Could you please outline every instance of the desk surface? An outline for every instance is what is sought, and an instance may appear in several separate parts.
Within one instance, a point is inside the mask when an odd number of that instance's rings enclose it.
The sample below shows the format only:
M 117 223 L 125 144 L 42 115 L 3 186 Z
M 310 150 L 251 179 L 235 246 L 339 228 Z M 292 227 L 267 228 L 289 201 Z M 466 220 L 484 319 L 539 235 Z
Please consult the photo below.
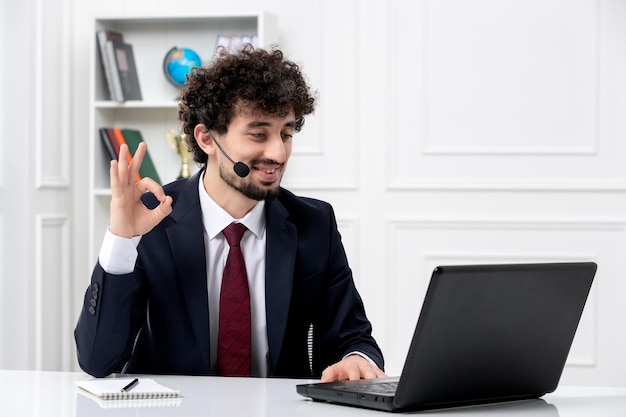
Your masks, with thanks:
M 86 374 L 66 372 L 0 371 L 0 411 L 1 415 L 26 417 L 71 416 L 181 416 L 247 416 L 288 417 L 297 416 L 334 417 L 398 415 L 382 412 L 314 402 L 297 395 L 295 385 L 305 380 L 173 376 L 150 376 L 157 381 L 171 388 L 180 390 L 183 396 L 182 400 L 176 405 L 164 407 L 126 408 L 104 409 L 93 399 L 80 393 L 74 381 L 90 379 Z M 602 417 L 626 417 L 626 388 L 561 387 L 554 393 L 544 396 L 542 400 L 533 400 L 460 409 L 450 409 L 427 413 L 439 416 L 483 416 Z

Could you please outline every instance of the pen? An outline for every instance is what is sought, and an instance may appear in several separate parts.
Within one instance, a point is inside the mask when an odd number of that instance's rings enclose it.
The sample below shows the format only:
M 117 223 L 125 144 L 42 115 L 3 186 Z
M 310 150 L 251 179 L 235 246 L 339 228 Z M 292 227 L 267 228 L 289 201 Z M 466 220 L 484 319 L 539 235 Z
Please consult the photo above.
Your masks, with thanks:
M 134 380 L 133 380 L 121 389 L 120 392 L 126 392 L 133 388 L 139 381 L 136 377 Z

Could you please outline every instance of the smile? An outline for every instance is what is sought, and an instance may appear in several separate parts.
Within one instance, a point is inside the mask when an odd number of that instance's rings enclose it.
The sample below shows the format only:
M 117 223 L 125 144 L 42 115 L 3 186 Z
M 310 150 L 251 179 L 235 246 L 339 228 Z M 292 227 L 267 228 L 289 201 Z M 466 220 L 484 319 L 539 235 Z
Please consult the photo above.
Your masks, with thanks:
M 282 170 L 282 165 L 274 163 L 261 163 L 252 166 L 254 171 L 262 182 L 268 184 L 274 183 L 279 180 Z

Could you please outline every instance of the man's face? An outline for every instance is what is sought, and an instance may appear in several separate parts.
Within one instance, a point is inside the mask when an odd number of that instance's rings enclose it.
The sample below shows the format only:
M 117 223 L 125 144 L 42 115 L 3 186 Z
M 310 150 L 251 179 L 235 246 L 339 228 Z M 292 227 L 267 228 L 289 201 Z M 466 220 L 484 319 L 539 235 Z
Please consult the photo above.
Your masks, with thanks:
M 232 162 L 220 153 L 218 160 L 220 177 L 229 185 L 251 199 L 259 201 L 265 199 L 276 197 L 282 177 L 292 150 L 292 141 L 295 124 L 295 117 L 292 111 L 284 117 L 254 112 L 244 107 L 233 119 L 228 127 L 228 132 L 217 139 L 224 150 L 235 162 L 241 161 L 250 168 L 250 173 L 244 178 L 239 177 L 234 171 Z

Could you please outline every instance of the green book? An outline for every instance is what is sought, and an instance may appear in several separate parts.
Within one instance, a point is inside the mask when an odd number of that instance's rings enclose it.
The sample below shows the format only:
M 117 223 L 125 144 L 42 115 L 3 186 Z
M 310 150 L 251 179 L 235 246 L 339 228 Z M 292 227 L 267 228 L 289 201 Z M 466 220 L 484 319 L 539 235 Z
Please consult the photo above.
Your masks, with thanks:
M 146 151 L 142 164 L 140 168 L 140 177 L 147 177 L 151 178 L 159 184 L 162 184 L 159 177 L 154 164 L 150 156 L 149 151 Z M 131 129 L 121 129 L 122 133 L 132 155 L 134 155 L 139 145 L 143 140 L 141 133 L 137 130 Z

